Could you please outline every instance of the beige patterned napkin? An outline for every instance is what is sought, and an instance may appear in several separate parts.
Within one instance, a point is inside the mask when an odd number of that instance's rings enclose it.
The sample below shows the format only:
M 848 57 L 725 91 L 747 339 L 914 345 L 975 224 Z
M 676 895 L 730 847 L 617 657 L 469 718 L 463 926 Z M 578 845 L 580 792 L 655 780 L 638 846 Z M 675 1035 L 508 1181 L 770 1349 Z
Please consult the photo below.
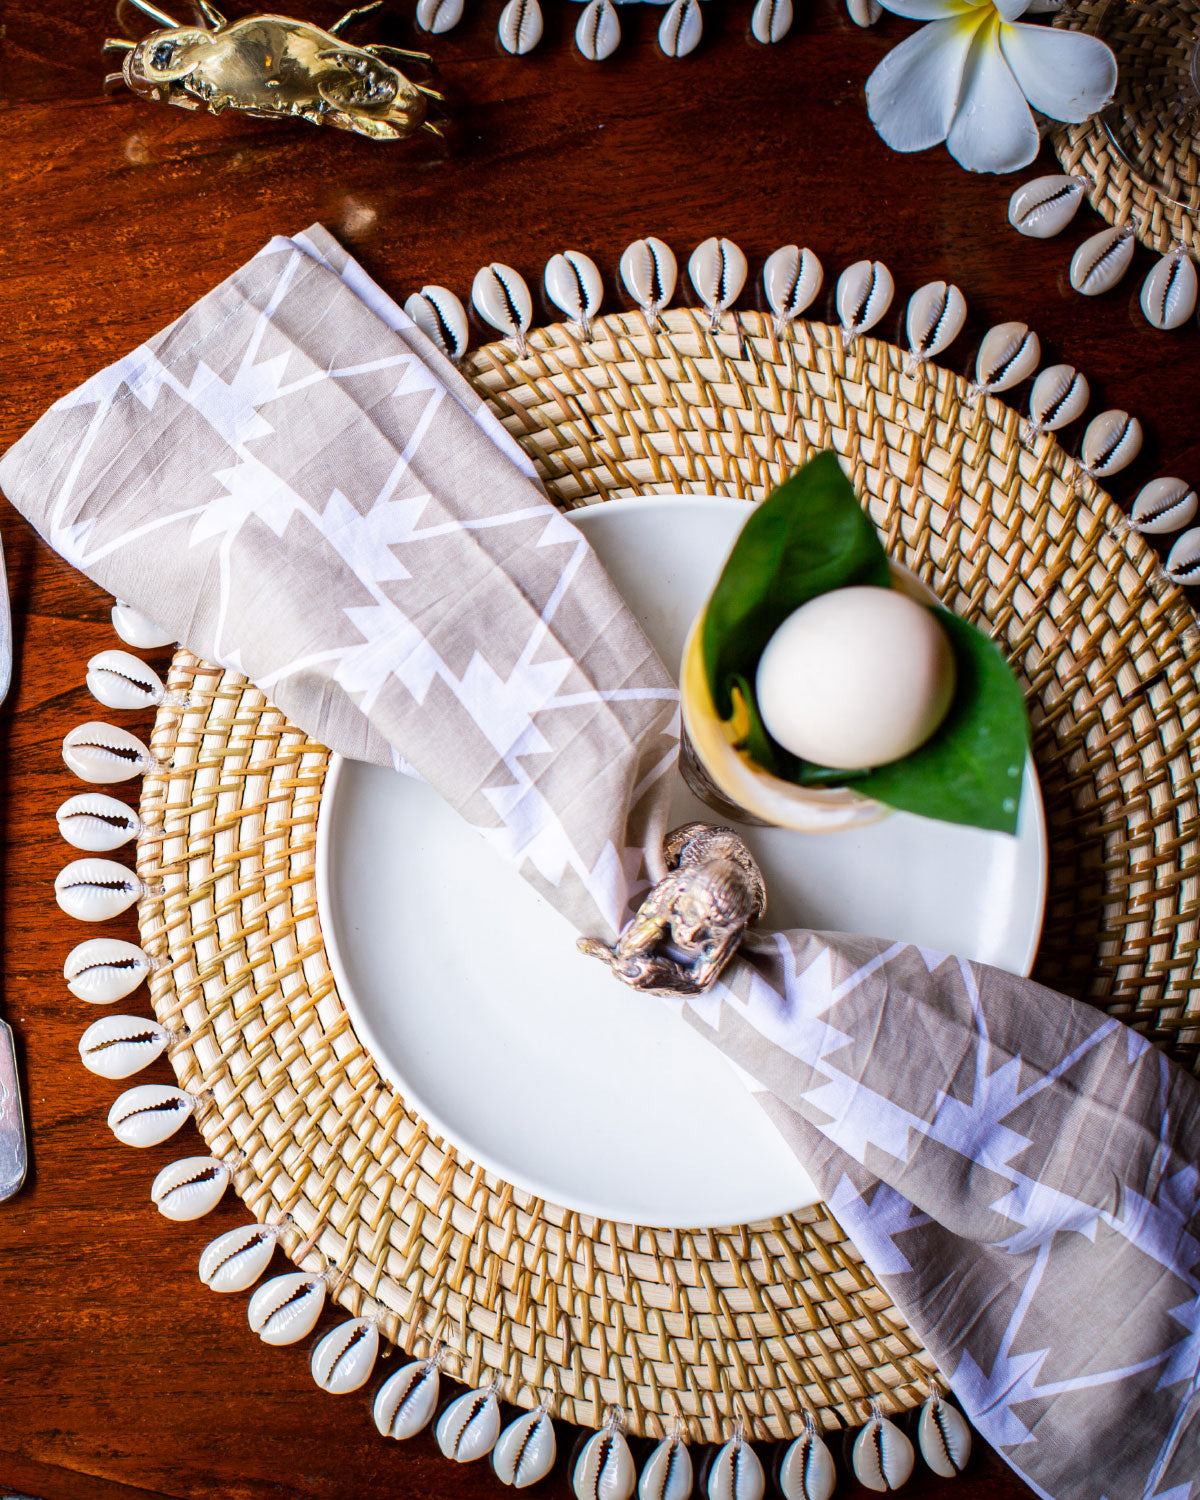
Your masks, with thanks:
M 316 228 L 294 240 L 277 240 L 168 329 L 58 403 L 0 462 L 4 492 L 66 558 L 175 633 L 192 651 L 248 674 L 302 727 L 343 753 L 411 769 L 428 780 L 586 934 L 612 937 L 647 880 L 658 878 L 677 732 L 676 689 L 579 532 L 547 502 L 520 454 L 469 388 L 329 236 Z M 721 984 L 682 1011 L 746 1072 L 868 1262 L 933 1353 L 976 1426 L 1040 1492 L 1072 1500 L 1150 1496 L 1179 1500 L 1200 1493 L 1200 1089 L 1122 1023 L 1021 979 L 898 942 L 791 931 L 755 935 Z

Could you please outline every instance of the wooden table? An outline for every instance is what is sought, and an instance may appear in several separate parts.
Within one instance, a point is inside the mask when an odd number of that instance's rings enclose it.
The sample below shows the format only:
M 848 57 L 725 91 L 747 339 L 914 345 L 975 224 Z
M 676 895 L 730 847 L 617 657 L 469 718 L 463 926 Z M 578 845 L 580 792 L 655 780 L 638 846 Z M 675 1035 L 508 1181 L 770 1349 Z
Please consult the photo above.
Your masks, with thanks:
M 895 337 L 909 293 L 930 278 L 954 279 L 965 291 L 972 317 L 952 356 L 966 368 L 987 325 L 1020 317 L 1040 331 L 1047 358 L 1070 360 L 1088 373 L 1096 402 L 1128 407 L 1148 429 L 1145 457 L 1116 487 L 1124 497 L 1159 472 L 1200 480 L 1200 367 L 1196 326 L 1169 336 L 1150 331 L 1135 307 L 1147 253 L 1114 295 L 1085 302 L 1066 283 L 1069 248 L 1097 225 L 1087 212 L 1062 243 L 1021 240 L 1005 223 L 1011 180 L 965 175 L 941 149 L 914 157 L 890 154 L 866 121 L 862 85 L 879 56 L 912 28 L 898 19 L 862 33 L 831 0 L 801 8 L 797 30 L 773 51 L 747 40 L 750 0 L 705 6 L 706 42 L 690 61 L 665 61 L 652 40 L 661 10 L 623 9 L 624 46 L 608 65 L 586 64 L 570 43 L 577 7 L 546 2 L 547 42 L 528 60 L 508 59 L 493 40 L 499 0 L 467 7 L 476 19 L 434 45 L 457 124 L 449 153 L 432 143 L 386 147 L 307 127 L 201 116 L 101 93 L 100 42 L 115 26 L 105 0 L 38 4 L 10 10 L 4 47 L 0 219 L 0 445 L 11 443 L 53 399 L 163 325 L 276 234 L 323 221 L 389 289 L 402 295 L 433 279 L 466 294 L 478 265 L 497 258 L 520 268 L 536 289 L 550 252 L 583 248 L 607 271 L 612 306 L 618 255 L 631 238 L 653 232 L 685 255 L 710 232 L 734 237 L 757 269 L 779 243 L 808 243 L 827 266 L 828 294 L 839 268 L 862 256 L 882 258 L 896 274 L 897 302 L 884 327 Z M 117 1145 L 103 1122 L 114 1089 L 82 1070 L 75 1043 L 90 1014 L 65 991 L 60 965 L 81 931 L 56 910 L 51 882 L 69 854 L 54 830 L 54 807 L 78 789 L 59 758 L 62 735 L 94 712 L 82 681 L 87 656 L 113 644 L 107 597 L 55 556 L 9 508 L 0 520 L 8 556 L 18 649 L 14 692 L 4 709 L 3 1000 L 23 1053 L 34 1163 L 24 1193 L 0 1209 L 0 1484 L 53 1500 L 109 1500 L 129 1495 L 322 1497 L 501 1494 L 488 1466 L 453 1470 L 426 1436 L 401 1447 L 376 1436 L 363 1395 L 334 1401 L 312 1386 L 306 1349 L 268 1350 L 247 1332 L 243 1298 L 218 1299 L 199 1284 L 195 1261 L 204 1242 L 246 1217 L 233 1197 L 202 1225 L 170 1226 L 148 1203 L 152 1172 L 180 1154 L 178 1141 L 141 1154 Z M 980 1452 L 958 1494 L 1001 1497 L 1028 1493 L 993 1454 Z M 409 0 L 372 35 L 417 45 Z M 303 0 L 302 12 L 329 25 L 339 8 L 326 0 Z M 564 1459 L 542 1493 L 568 1493 Z M 911 1483 L 913 1500 L 938 1488 L 927 1476 Z

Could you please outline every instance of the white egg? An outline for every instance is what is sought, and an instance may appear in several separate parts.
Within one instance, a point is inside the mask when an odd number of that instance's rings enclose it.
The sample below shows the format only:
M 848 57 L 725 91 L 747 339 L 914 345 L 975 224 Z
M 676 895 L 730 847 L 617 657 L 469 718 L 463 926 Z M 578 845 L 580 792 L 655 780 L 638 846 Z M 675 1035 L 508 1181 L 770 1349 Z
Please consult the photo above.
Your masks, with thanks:
M 791 753 L 818 765 L 847 770 L 878 766 L 908 755 L 932 735 L 945 716 L 955 692 L 955 665 L 950 643 L 932 611 L 896 588 L 857 586 L 830 591 L 806 603 L 787 618 L 768 642 L 758 665 L 756 688 L 761 718 L 772 737 Z

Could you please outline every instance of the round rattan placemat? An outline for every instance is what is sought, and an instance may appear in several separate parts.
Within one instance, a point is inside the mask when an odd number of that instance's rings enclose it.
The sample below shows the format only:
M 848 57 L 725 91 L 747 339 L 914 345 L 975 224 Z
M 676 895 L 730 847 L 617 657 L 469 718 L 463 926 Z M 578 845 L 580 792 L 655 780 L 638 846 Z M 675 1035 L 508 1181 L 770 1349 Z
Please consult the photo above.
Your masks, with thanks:
M 1141 241 L 1164 255 L 1177 245 L 1200 255 L 1200 155 L 1195 147 L 1200 136 L 1200 97 L 1192 80 L 1192 51 L 1200 35 L 1200 0 L 1079 0 L 1064 10 L 1057 23 L 1101 34 L 1118 59 L 1119 79 L 1113 105 L 1080 124 L 1060 127 L 1053 134 L 1053 146 L 1066 172 L 1082 172 L 1090 179 L 1089 202 L 1109 223 L 1122 224 L 1132 219 Z M 1142 145 L 1136 154 L 1126 143 L 1124 155 L 1116 143 L 1135 137 Z
M 660 1434 L 679 1419 L 694 1440 L 725 1439 L 739 1415 L 750 1437 L 796 1434 L 807 1404 L 828 1424 L 862 1422 L 871 1395 L 893 1410 L 923 1399 L 930 1361 L 829 1213 L 820 1207 L 768 1223 L 689 1233 L 593 1221 L 533 1199 L 460 1158 L 407 1110 L 354 1037 L 323 951 L 314 884 L 315 832 L 328 753 L 289 723 L 244 679 L 179 652 L 169 682 L 192 703 L 159 710 L 152 745 L 165 764 L 144 785 L 138 871 L 162 891 L 140 904 L 143 946 L 163 963 L 150 980 L 158 1018 L 190 1032 L 171 1054 L 181 1085 L 205 1096 L 199 1127 L 217 1156 L 245 1155 L 234 1183 L 258 1219 L 292 1218 L 283 1245 L 305 1268 L 339 1267 L 339 1300 L 353 1311 L 380 1311 L 394 1340 L 418 1354 L 443 1341 L 448 1372 L 474 1385 L 496 1375 L 503 1397 L 594 1426 L 616 1402 L 634 1433 Z M 1122 527 L 1119 509 L 1049 437 L 1023 448 L 1017 414 L 992 398 L 972 407 L 966 383 L 939 368 L 906 377 L 902 351 L 866 338 L 847 351 L 838 329 L 801 323 L 782 342 L 756 313 L 714 336 L 696 313 L 674 310 L 653 330 L 639 313 L 602 319 L 590 344 L 562 325 L 534 332 L 526 359 L 497 343 L 468 356 L 465 370 L 534 459 L 551 495 L 566 508 L 630 492 L 694 490 L 759 498 L 814 449 L 836 446 L 893 553 L 932 584 L 953 609 L 987 625 L 1006 647 L 1028 690 L 1051 839 L 1051 889 L 1038 977 L 1122 1014 L 1191 1065 L 1197 1053 L 1197 794 L 1192 742 L 1200 737 L 1195 617 L 1141 538 Z

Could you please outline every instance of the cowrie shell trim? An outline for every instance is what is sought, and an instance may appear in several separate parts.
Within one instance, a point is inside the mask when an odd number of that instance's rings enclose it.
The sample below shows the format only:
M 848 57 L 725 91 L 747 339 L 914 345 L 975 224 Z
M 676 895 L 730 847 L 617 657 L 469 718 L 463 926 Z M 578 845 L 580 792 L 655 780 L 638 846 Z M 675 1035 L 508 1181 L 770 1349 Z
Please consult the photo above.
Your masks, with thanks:
M 638 1487 L 638 1500 L 688 1500 L 692 1493 L 694 1482 L 693 1464 L 686 1445 L 678 1435 L 673 1435 L 660 1443 L 653 1451 L 643 1468 Z
M 932 1471 L 943 1478 L 952 1478 L 963 1472 L 970 1457 L 972 1445 L 971 1431 L 961 1412 L 934 1392 L 922 1407 L 918 1423 L 918 1441 L 922 1455 Z
M 890 272 L 884 264 L 878 261 L 860 260 L 845 269 L 840 275 L 836 289 L 835 298 L 838 315 L 846 336 L 853 339 L 875 326 L 890 307 L 894 292 L 894 283 Z
M 490 1388 L 468 1392 L 450 1404 L 439 1419 L 435 1431 L 437 1443 L 444 1456 L 458 1463 L 474 1462 L 491 1452 L 500 1434 L 500 1412 L 495 1394 Z
M 533 50 L 542 39 L 544 22 L 538 0 L 509 0 L 501 13 L 498 25 L 498 35 L 504 49 L 512 55 L 523 55 Z
M 762 1465 L 752 1447 L 740 1438 L 734 1438 L 720 1449 L 708 1473 L 707 1490 L 709 1500 L 762 1500 L 765 1493 L 765 1477 Z
M 981 342 L 976 361 L 976 377 L 978 389 L 988 393 L 997 393 L 1011 388 L 1032 374 L 1040 361 L 1041 350 L 1039 337 L 1022 322 L 1007 322 L 990 328 Z
M 459 298 L 447 288 L 435 284 L 423 286 L 419 293 L 413 293 L 404 304 L 404 311 L 424 334 L 453 362 L 457 362 L 466 350 L 469 334 L 467 314 Z
M 1143 436 L 1140 422 L 1123 410 L 1113 409 L 1101 413 L 1090 422 L 1084 434 L 1081 446 L 1081 459 L 1084 467 L 1094 478 L 1103 478 L 1120 471 L 1135 459 L 1142 446 Z
M 379 1349 L 379 1329 L 372 1320 L 360 1317 L 343 1323 L 330 1330 L 318 1343 L 312 1353 L 310 1368 L 316 1384 L 328 1393 L 336 1395 L 347 1394 L 362 1387 L 369 1378 L 376 1361 Z
M 92 656 L 87 665 L 86 685 L 98 702 L 109 708 L 134 710 L 154 707 L 162 700 L 165 690 L 161 677 L 137 657 L 121 650 L 107 650 Z
M 82 780 L 95 784 L 110 784 L 128 780 L 156 766 L 157 762 L 144 742 L 125 729 L 98 721 L 89 721 L 72 729 L 63 740 L 63 758 L 70 770 Z
M 501 1432 L 492 1454 L 492 1467 L 501 1482 L 517 1489 L 523 1489 L 540 1481 L 553 1469 L 557 1451 L 553 1423 L 545 1409 L 536 1409 L 520 1416 Z
M 55 881 L 56 902 L 62 910 L 78 920 L 91 922 L 107 920 L 121 914 L 145 893 L 146 887 L 137 875 L 114 861 L 92 858 L 86 858 L 71 862 L 60 871 Z
M 619 266 L 620 276 L 629 294 L 651 321 L 656 321 L 662 310 L 670 303 L 676 288 L 678 271 L 676 258 L 672 250 L 660 238 L 648 237 L 632 242 L 623 252 Z
M 1010 198 L 1008 214 L 1010 224 L 1023 236 L 1044 239 L 1057 235 L 1072 221 L 1082 202 L 1086 185 L 1083 178 L 1054 174 L 1037 178 L 1018 187 Z
M 1180 478 L 1164 477 L 1150 482 L 1139 491 L 1132 508 L 1131 522 L 1135 530 L 1144 535 L 1166 535 L 1182 529 L 1194 519 L 1199 505 L 1196 491 Z
M 194 1156 L 172 1163 L 162 1169 L 155 1178 L 151 1191 L 152 1200 L 164 1216 L 176 1222 L 187 1222 L 200 1218 L 216 1207 L 228 1186 L 230 1175 L 228 1166 L 212 1157 Z
M 576 46 L 582 55 L 592 61 L 603 61 L 613 54 L 619 45 L 621 37 L 620 22 L 612 0 L 590 0 L 581 13 L 575 29 Z
M 127 1015 L 105 1015 L 88 1027 L 80 1038 L 79 1053 L 84 1066 L 96 1075 L 110 1079 L 122 1079 L 130 1076 L 157 1059 L 167 1048 L 172 1035 L 157 1020 Z
M 214 1292 L 228 1294 L 247 1290 L 257 1282 L 266 1269 L 274 1252 L 276 1237 L 274 1231 L 258 1224 L 252 1224 L 228 1231 L 210 1242 L 201 1255 L 198 1268 L 201 1281 Z
M 397 1440 L 407 1440 L 425 1428 L 433 1416 L 438 1400 L 440 1381 L 438 1366 L 433 1360 L 422 1360 L 407 1364 L 394 1374 L 380 1387 L 373 1404 L 373 1420 L 381 1435 Z
M 118 848 L 137 836 L 143 825 L 136 811 L 112 796 L 95 792 L 79 793 L 61 804 L 55 813 L 60 833 L 66 842 L 77 848 L 96 853 L 105 852 Z
M 1072 258 L 1069 276 L 1073 288 L 1084 296 L 1101 295 L 1114 287 L 1131 265 L 1135 246 L 1135 238 L 1132 230 L 1127 226 L 1119 228 L 1108 228 L 1092 236 L 1080 245 Z
M 112 624 L 118 636 L 127 644 L 137 649 L 153 650 L 175 644 L 175 637 L 126 602 L 118 600 L 114 604 L 111 614 Z
M 169 1138 L 195 1113 L 196 1101 L 194 1097 L 177 1088 L 154 1084 L 145 1084 L 128 1089 L 115 1100 L 106 1121 L 116 1137 L 124 1144 L 141 1149 L 156 1145 Z
M 295 1272 L 273 1278 L 257 1289 L 247 1308 L 248 1325 L 265 1343 L 276 1346 L 292 1344 L 306 1337 L 315 1326 L 324 1304 L 326 1289 L 325 1277 L 301 1272 Z
M 110 1004 L 131 994 L 155 968 L 155 962 L 137 945 L 123 940 L 101 937 L 84 941 L 71 950 L 64 964 L 64 976 L 71 994 L 91 1004 Z

